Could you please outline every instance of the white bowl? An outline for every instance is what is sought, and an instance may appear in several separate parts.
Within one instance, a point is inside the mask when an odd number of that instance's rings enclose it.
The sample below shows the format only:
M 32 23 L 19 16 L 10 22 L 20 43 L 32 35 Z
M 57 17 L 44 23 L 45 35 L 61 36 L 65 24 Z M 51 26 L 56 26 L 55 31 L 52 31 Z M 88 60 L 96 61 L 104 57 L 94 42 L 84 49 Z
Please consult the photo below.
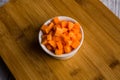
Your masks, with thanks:
M 83 42 L 84 38 L 84 33 L 82 28 L 80 25 L 81 35 L 82 33 L 82 38 L 80 42 L 80 45 L 75 49 L 69 53 L 64 54 L 60 55 L 56 55 L 45 47 L 45 45 L 41 44 L 42 40 L 41 35 L 42 37 L 43 33 L 40 29 L 39 36 L 39 41 L 40 45 L 45 52 L 53 57 L 57 59 L 69 59 L 70 58 L 77 53 L 77 52 L 81 46 Z M 60 20 L 64 20 L 74 22 L 78 22 L 74 19 L 69 17 L 63 16 L 57 16 Z M 43 24 L 46 25 L 47 25 L 54 19 L 52 18 L 50 19 Z

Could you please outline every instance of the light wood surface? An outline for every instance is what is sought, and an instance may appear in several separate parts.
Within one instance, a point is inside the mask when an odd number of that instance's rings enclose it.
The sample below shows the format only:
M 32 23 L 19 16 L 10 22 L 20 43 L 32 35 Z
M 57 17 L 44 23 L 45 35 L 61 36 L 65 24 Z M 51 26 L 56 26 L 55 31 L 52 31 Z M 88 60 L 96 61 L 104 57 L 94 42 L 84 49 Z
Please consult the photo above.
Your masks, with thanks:
M 120 20 L 110 11 L 98 0 L 9 0 L 11 1 L 4 6 L 0 8 L 0 55 L 7 65 L 10 70 L 13 74 L 16 79 L 17 80 L 120 80 Z M 50 18 L 55 16 L 59 16 L 60 15 L 69 16 L 77 20 L 82 26 L 85 34 L 85 38 L 82 46 L 76 55 L 70 59 L 61 61 L 62 60 L 57 60 L 51 57 L 44 52 L 39 45 L 38 40 L 38 34 L 40 27 L 44 22 Z

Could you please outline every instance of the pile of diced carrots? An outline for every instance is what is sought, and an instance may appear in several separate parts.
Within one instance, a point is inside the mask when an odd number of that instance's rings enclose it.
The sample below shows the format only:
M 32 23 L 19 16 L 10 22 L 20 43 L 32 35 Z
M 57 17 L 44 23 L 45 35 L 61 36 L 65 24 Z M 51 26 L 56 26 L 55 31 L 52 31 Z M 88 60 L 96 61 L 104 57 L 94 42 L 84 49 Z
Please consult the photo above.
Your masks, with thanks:
M 42 25 L 41 29 L 43 33 L 42 38 L 42 44 L 46 46 L 47 49 L 51 51 L 57 55 L 66 54 L 70 52 L 79 46 L 80 42 L 82 35 L 81 37 L 80 24 L 76 22 L 73 22 L 64 20 L 60 20 L 58 19 L 60 18 L 56 17 L 47 25 Z

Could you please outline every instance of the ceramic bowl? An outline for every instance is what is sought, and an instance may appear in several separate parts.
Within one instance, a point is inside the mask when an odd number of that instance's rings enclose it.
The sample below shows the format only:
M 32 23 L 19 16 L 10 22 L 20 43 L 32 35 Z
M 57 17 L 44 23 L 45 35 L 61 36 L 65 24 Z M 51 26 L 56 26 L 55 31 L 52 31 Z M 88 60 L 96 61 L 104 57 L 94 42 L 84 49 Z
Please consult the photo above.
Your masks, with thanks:
M 45 47 L 45 45 L 41 44 L 42 40 L 41 35 L 42 37 L 43 33 L 40 29 L 39 36 L 39 41 L 40 45 L 45 52 L 51 56 L 57 59 L 60 59 L 65 60 L 63 59 L 68 59 L 75 55 L 80 48 L 83 42 L 84 38 L 84 33 L 82 27 L 83 26 L 80 26 L 80 30 L 82 35 L 82 38 L 81 38 L 79 46 L 75 49 L 69 53 L 64 54 L 60 55 L 56 55 Z M 70 17 L 64 16 L 56 16 L 60 19 L 58 20 L 64 20 L 74 22 L 78 22 L 76 20 Z M 52 18 L 48 20 L 43 24 L 46 25 L 47 25 L 54 19 Z

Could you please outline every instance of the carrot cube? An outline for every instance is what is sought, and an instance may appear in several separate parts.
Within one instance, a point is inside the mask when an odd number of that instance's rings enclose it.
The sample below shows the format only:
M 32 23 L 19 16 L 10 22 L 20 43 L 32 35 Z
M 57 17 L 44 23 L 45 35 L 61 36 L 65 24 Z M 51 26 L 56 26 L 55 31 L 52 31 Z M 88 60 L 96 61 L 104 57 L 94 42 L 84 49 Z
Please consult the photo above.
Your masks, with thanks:
M 66 28 L 62 28 L 62 33 L 64 33 L 68 31 L 68 29 Z
M 53 36 L 53 40 L 57 42 L 60 41 L 61 41 L 61 37 L 57 36 Z
M 56 49 L 55 52 L 56 55 L 60 55 L 63 54 L 63 49 Z
M 41 29 L 44 33 L 48 33 L 48 26 L 44 25 L 42 25 Z
M 75 23 L 69 22 L 68 23 L 68 29 L 71 30 L 73 28 L 74 24 Z
M 65 48 L 64 49 L 65 53 L 67 53 L 71 52 L 72 49 L 71 46 L 67 45 L 63 47 Z
M 48 34 L 54 26 L 54 23 L 52 21 L 47 28 L 48 30 Z
M 49 42 L 46 40 L 42 40 L 42 44 L 45 45 Z
M 61 28 L 60 27 L 56 27 L 55 34 L 55 36 L 60 36 L 63 32 Z
M 81 40 L 82 37 L 81 33 L 76 33 L 76 36 L 77 40 Z
M 74 49 L 78 47 L 80 43 L 77 39 L 76 41 L 73 42 L 71 46 L 73 47 L 71 48 L 75 48 Z
M 75 23 L 74 26 L 74 28 L 79 29 L 80 29 L 80 24 L 79 23 Z
M 52 50 L 53 50 L 52 46 L 48 44 L 46 45 L 47 49 Z
M 55 49 L 56 48 L 56 44 L 55 41 L 50 40 L 50 41 L 47 42 Z
M 54 23 L 57 24 L 60 22 L 58 17 L 55 17 L 53 20 Z
M 50 34 L 47 35 L 47 40 L 52 40 L 52 35 Z
M 72 44 L 72 40 L 70 40 L 66 42 L 66 46 L 67 45 L 71 46 Z
M 61 27 L 63 28 L 67 27 L 68 23 L 67 21 L 61 21 Z
M 56 42 L 58 49 L 63 49 L 63 46 L 61 41 L 57 41 L 59 42 Z

